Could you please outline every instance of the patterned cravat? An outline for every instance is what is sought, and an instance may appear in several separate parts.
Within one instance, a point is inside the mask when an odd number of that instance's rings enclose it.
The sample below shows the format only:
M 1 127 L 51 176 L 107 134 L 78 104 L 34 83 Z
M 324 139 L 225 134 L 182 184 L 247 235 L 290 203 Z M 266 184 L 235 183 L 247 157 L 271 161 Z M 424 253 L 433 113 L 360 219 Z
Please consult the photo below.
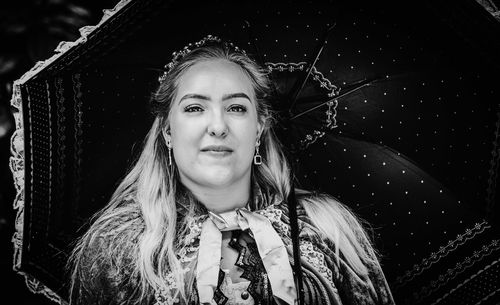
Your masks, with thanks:
M 236 210 L 220 214 L 219 215 L 209 212 L 209 216 L 202 226 L 198 256 L 196 280 L 200 303 L 205 304 L 216 304 L 213 298 L 215 289 L 217 288 L 218 276 L 220 268 L 222 237 L 221 231 L 228 231 L 238 229 L 244 230 L 250 229 L 253 234 L 258 250 L 269 279 L 274 296 L 282 300 L 291 305 L 295 303 L 296 297 L 296 292 L 292 269 L 288 260 L 288 255 L 283 242 L 266 217 L 249 211 L 245 209 L 236 209 Z

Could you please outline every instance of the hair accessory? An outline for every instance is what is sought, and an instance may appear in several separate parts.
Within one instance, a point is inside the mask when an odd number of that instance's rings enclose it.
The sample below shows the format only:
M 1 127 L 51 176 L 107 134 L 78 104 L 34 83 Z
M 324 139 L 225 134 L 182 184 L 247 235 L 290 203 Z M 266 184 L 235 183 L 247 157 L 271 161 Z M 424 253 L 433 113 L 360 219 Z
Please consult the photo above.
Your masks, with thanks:
M 164 66 L 164 70 L 165 70 L 158 80 L 160 84 L 165 80 L 170 70 L 177 65 L 180 60 L 185 56 L 195 49 L 211 43 L 220 43 L 223 41 L 218 36 L 208 35 L 199 41 L 186 45 L 182 50 L 172 53 L 172 59 L 169 63 Z M 227 42 L 227 45 L 236 51 L 242 53 L 246 55 L 246 52 L 233 44 L 234 43 Z
M 261 165 L 262 163 L 262 158 L 259 152 L 260 140 L 257 140 L 256 149 L 256 151 L 254 157 L 254 164 L 257 165 Z

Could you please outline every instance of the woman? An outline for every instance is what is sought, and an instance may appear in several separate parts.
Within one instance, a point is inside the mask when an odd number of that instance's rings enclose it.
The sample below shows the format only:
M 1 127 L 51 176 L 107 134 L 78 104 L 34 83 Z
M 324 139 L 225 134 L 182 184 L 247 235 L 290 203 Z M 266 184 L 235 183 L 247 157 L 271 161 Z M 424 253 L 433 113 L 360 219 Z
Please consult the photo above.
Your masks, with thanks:
M 294 280 L 290 230 L 286 200 L 292 190 L 288 166 L 279 144 L 272 131 L 272 115 L 270 105 L 271 84 L 266 72 L 243 51 L 214 37 L 208 37 L 176 54 L 163 77 L 152 102 L 155 119 L 138 161 L 118 187 L 108 205 L 99 213 L 90 229 L 79 241 L 71 257 L 71 302 L 78 304 L 294 304 L 298 297 Z M 305 304 L 393 304 L 391 294 L 370 242 L 356 217 L 343 205 L 330 197 L 296 190 L 298 201 L 299 233 Z

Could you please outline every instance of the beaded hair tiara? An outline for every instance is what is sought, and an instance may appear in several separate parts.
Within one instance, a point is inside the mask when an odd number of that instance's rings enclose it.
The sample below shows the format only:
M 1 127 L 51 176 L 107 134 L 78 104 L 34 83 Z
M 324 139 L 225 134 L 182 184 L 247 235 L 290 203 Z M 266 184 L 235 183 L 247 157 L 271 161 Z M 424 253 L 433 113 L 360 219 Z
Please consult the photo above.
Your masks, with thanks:
M 158 80 L 160 84 L 165 80 L 169 72 L 178 64 L 180 60 L 195 49 L 212 43 L 220 43 L 223 41 L 219 37 L 211 35 L 207 35 L 207 36 L 197 42 L 191 43 L 185 46 L 182 50 L 172 53 L 172 59 L 169 63 L 164 66 L 164 73 L 160 76 Z M 230 42 L 226 42 L 226 44 L 236 51 L 246 55 L 245 50 L 241 49 Z

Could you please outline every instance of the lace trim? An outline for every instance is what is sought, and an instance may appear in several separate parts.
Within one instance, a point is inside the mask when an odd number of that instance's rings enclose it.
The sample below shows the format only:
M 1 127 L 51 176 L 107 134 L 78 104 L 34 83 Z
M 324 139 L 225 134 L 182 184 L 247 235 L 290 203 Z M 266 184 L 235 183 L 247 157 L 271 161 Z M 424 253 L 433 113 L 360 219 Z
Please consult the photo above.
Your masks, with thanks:
M 57 162 L 57 183 L 59 190 L 57 190 L 60 202 L 62 200 L 62 196 L 63 192 L 61 190 L 62 186 L 64 185 L 66 180 L 65 171 L 66 163 L 63 161 L 67 159 L 65 155 L 66 150 L 65 137 L 66 127 L 65 123 L 66 119 L 65 114 L 65 102 L 63 82 L 63 78 L 56 78 L 54 83 L 55 87 L 56 100 L 57 118 L 57 155 L 58 153 Z
M 10 144 L 11 156 L 9 160 L 9 166 L 13 176 L 14 184 L 16 191 L 16 195 L 13 203 L 13 207 L 16 211 L 15 226 L 15 231 L 12 238 L 14 251 L 13 256 L 13 269 L 25 278 L 26 285 L 31 292 L 37 294 L 42 294 L 54 302 L 61 304 L 67 304 L 62 298 L 31 275 L 20 270 L 22 258 L 24 216 L 25 180 L 25 175 L 24 132 L 22 99 L 20 81 L 16 80 L 14 84 L 13 92 L 11 100 L 11 104 L 17 111 L 13 112 L 16 129 L 12 135 Z
M 179 259 L 183 264 L 183 271 L 185 273 L 191 270 L 187 266 L 190 262 L 197 258 L 197 254 L 199 245 L 199 237 L 201 233 L 202 225 L 208 215 L 203 215 L 192 220 L 188 225 L 188 232 L 184 238 L 180 242 L 180 246 L 177 255 Z M 155 305 L 171 305 L 179 301 L 176 297 L 172 295 L 172 292 L 176 290 L 177 286 L 173 272 L 169 272 L 166 276 L 169 280 L 161 287 L 155 287 Z M 271 223 L 279 227 L 278 233 L 283 239 L 283 232 L 288 233 L 289 228 L 281 220 L 282 211 L 278 209 L 272 204 L 265 209 L 256 212 L 269 219 Z
M 395 283 L 395 288 L 399 288 L 411 280 L 416 276 L 420 274 L 425 270 L 431 267 L 433 264 L 438 262 L 439 260 L 455 250 L 460 246 L 464 244 L 469 240 L 482 233 L 487 229 L 491 227 L 486 221 L 480 223 L 476 223 L 472 229 L 467 229 L 464 234 L 458 235 L 456 239 L 452 241 L 449 241 L 447 245 L 440 247 L 439 251 L 431 253 L 430 257 L 422 260 L 421 264 L 415 264 L 412 270 L 409 270 L 402 276 L 397 277 Z
M 17 210 L 15 222 L 15 231 L 12 238 L 14 251 L 13 256 L 13 266 L 14 270 L 19 270 L 21 264 L 22 252 L 23 229 L 24 207 L 24 191 L 25 185 L 24 178 L 24 171 L 25 167 L 24 158 L 24 132 L 22 118 L 22 107 L 21 90 L 19 84 L 14 84 L 11 104 L 17 111 L 13 112 L 16 128 L 12 135 L 10 144 L 11 156 L 9 160 L 9 166 L 13 176 L 13 180 L 16 191 L 16 196 L 13 203 L 13 208 Z M 28 281 L 28 276 L 25 274 L 26 281 Z
M 20 271 L 22 254 L 24 215 L 25 178 L 24 174 L 25 170 L 24 139 L 24 132 L 22 103 L 21 86 L 35 75 L 48 66 L 72 48 L 77 45 L 85 43 L 89 34 L 124 7 L 124 6 L 132 0 L 121 0 L 114 8 L 104 10 L 102 20 L 95 26 L 85 26 L 80 29 L 81 37 L 73 42 L 61 42 L 54 51 L 55 53 L 49 58 L 43 61 L 38 61 L 31 69 L 26 72 L 18 79 L 14 81 L 11 101 L 11 105 L 18 111 L 13 112 L 16 128 L 11 137 L 11 154 L 9 166 L 13 176 L 16 192 L 16 196 L 13 203 L 13 207 L 16 211 L 15 230 L 12 239 L 14 246 L 13 267 L 17 272 L 25 277 L 26 284 L 30 291 L 37 294 L 42 294 L 54 302 L 61 304 L 66 304 L 66 302 L 50 289 L 28 274 Z
M 438 279 L 431 281 L 429 285 L 425 287 L 423 287 L 420 291 L 413 294 L 413 298 L 418 302 L 431 294 L 436 291 L 444 285 L 485 257 L 496 251 L 500 249 L 500 240 L 493 240 L 489 245 L 485 245 L 478 251 L 474 251 L 472 256 L 467 257 L 461 262 L 457 263 L 453 269 L 450 268 L 445 274 L 440 275 Z
M 300 256 L 304 259 L 310 264 L 325 278 L 326 278 L 334 291 L 336 291 L 336 287 L 333 280 L 333 275 L 331 270 L 327 267 L 326 262 L 322 253 L 315 249 L 312 243 L 308 241 L 300 242 L 300 250 L 302 255 Z
M 197 258 L 198 243 L 201 232 L 202 225 L 207 215 L 194 218 L 188 225 L 188 232 L 180 242 L 180 247 L 178 251 L 177 256 L 183 267 L 182 271 L 184 274 L 190 271 L 189 264 Z M 168 272 L 166 275 L 167 282 L 163 286 L 154 288 L 155 292 L 155 305 L 171 305 L 180 301 L 172 292 L 178 288 L 173 272 Z
M 155 301 L 156 299 L 155 305 L 169 305 L 180 302 L 179 301 L 179 300 L 176 296 L 172 296 L 172 295 L 171 291 L 177 288 L 177 286 L 175 278 L 172 272 L 169 272 L 166 277 L 165 276 L 166 280 L 167 281 L 163 287 L 156 287 L 155 290 Z
M 81 166 L 82 160 L 81 156 L 83 152 L 82 150 L 83 144 L 82 133 L 83 135 L 82 125 L 83 127 L 83 114 L 82 107 L 83 103 L 81 97 L 82 97 L 81 86 L 80 74 L 75 74 L 72 76 L 74 100 L 75 101 L 74 106 L 74 159 L 76 162 L 74 171 L 75 187 L 75 198 L 79 198 L 81 186 Z
M 185 236 L 181 242 L 182 246 L 179 250 L 177 255 L 180 261 L 185 264 L 193 261 L 196 257 L 195 253 L 197 252 L 198 248 L 197 243 L 196 243 L 199 239 L 201 232 L 202 225 L 206 217 L 201 217 L 194 220 L 188 225 L 190 231 Z
M 93 26 L 85 26 L 79 29 L 81 37 L 74 41 L 61 41 L 55 49 L 54 51 L 55 53 L 49 58 L 43 61 L 39 61 L 28 71 L 19 78 L 19 79 L 14 82 L 19 85 L 23 84 L 49 65 L 55 61 L 60 57 L 71 49 L 78 45 L 83 44 L 87 42 L 87 37 L 98 28 L 105 22 L 119 11 L 128 4 L 132 0 L 121 0 L 111 9 L 104 9 L 102 18 L 97 25 Z
M 440 302 L 448 297 L 463 286 L 467 284 L 467 283 L 471 281 L 478 276 L 479 276 L 484 272 L 493 267 L 495 267 L 496 264 L 500 263 L 500 259 L 496 260 L 468 278 L 444 295 L 433 303 L 430 305 L 434 305 L 440 303 Z M 499 288 L 488 295 L 478 302 L 475 304 L 479 304 L 484 300 L 485 300 L 499 291 Z
M 268 69 L 270 72 L 278 70 L 278 71 L 282 72 L 286 71 L 293 72 L 297 70 L 303 71 L 307 63 L 306 62 L 292 63 L 276 63 L 269 62 L 265 63 L 265 65 Z
M 282 210 L 276 208 L 274 204 L 267 207 L 267 208 L 263 210 L 257 211 L 257 213 L 262 215 L 266 217 L 271 223 L 276 230 L 279 235 L 282 239 L 285 242 L 290 234 L 290 230 L 289 226 L 282 221 Z
M 183 263 L 188 263 L 197 258 L 198 242 L 203 222 L 206 218 L 206 215 L 192 221 L 188 226 L 189 230 L 181 242 L 182 245 L 178 252 L 179 260 Z M 333 280 L 332 271 L 328 268 L 323 254 L 316 249 L 310 241 L 303 241 L 300 246 L 302 253 L 302 257 L 318 271 L 329 283 L 334 290 L 337 290 Z M 284 241 L 288 240 L 289 236 L 289 226 L 282 221 L 282 210 L 278 209 L 275 205 L 270 205 L 266 209 L 255 212 L 266 217 L 276 229 L 277 232 Z M 171 271 L 166 278 L 171 279 L 162 287 L 155 288 L 155 295 L 156 301 L 155 305 L 170 305 L 179 301 L 172 296 L 172 291 L 176 289 L 176 285 L 173 274 Z M 182 271 L 188 272 L 190 268 L 186 268 Z
M 328 92 L 327 95 L 333 98 L 340 94 L 340 89 L 336 86 L 319 71 L 314 66 L 311 70 L 311 79 L 319 83 L 320 88 L 324 88 Z M 270 72 L 274 71 L 285 72 L 293 72 L 297 70 L 303 71 L 306 68 L 307 62 L 291 63 L 276 63 L 268 62 L 264 64 Z M 332 100 L 325 105 L 329 108 L 325 111 L 325 123 L 324 128 L 331 129 L 338 127 L 336 118 L 338 102 L 337 100 Z M 305 135 L 299 142 L 298 148 L 301 150 L 305 149 L 312 144 L 325 135 L 325 132 L 321 130 L 313 130 L 312 132 Z
M 240 277 L 250 281 L 247 290 L 254 300 L 267 300 L 272 293 L 264 266 L 259 254 L 255 241 L 247 241 L 242 236 L 243 231 L 233 231 L 231 240 L 228 245 L 237 251 L 238 251 L 238 256 L 235 265 L 243 270 L 243 272 Z

